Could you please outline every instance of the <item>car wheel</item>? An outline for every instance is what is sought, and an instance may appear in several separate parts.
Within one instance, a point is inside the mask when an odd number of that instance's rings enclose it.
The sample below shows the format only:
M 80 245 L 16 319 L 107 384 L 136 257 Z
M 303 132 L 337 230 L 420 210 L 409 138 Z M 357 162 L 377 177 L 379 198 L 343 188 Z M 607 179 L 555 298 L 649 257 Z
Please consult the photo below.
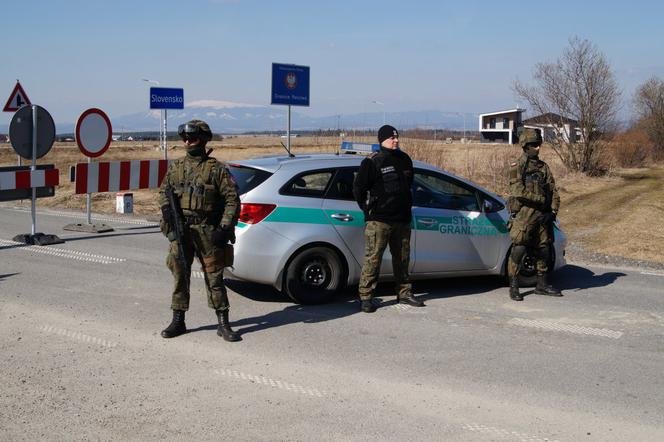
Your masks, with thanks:
M 522 261 L 521 268 L 519 275 L 519 286 L 526 287 L 535 286 L 537 281 L 537 277 L 536 258 L 530 249 L 528 250 Z M 555 252 L 552 247 L 547 266 L 549 270 L 549 275 L 553 270 L 555 263 Z
M 344 270 L 340 257 L 334 250 L 326 247 L 312 247 L 298 252 L 290 261 L 284 273 L 284 292 L 297 303 L 306 304 L 317 304 L 329 302 L 342 287 Z

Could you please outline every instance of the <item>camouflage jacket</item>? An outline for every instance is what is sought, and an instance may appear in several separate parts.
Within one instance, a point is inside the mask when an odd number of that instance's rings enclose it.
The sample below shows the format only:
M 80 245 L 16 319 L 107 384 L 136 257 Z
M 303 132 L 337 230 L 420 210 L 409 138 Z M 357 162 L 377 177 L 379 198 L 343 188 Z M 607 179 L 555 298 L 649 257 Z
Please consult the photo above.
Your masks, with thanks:
M 179 199 L 184 217 L 197 218 L 208 224 L 228 226 L 236 226 L 238 218 L 240 207 L 237 185 L 225 164 L 207 156 L 201 157 L 186 155 L 185 157 L 174 161 L 170 164 L 160 188 L 159 197 L 160 206 L 168 205 L 168 201 L 164 191 L 169 187 L 173 188 L 176 195 Z
M 530 158 L 524 153 L 517 161 L 511 164 L 509 175 L 510 196 L 509 201 L 509 206 L 512 218 L 519 219 L 525 222 L 532 222 L 544 212 L 558 212 L 560 205 L 560 200 L 553 176 L 547 164 L 538 158 Z

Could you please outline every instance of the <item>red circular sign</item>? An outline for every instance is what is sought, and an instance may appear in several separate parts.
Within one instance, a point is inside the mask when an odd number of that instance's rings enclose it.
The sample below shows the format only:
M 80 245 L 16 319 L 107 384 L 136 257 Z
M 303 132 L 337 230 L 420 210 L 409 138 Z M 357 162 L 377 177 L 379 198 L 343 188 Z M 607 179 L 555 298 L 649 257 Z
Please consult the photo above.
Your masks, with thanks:
M 97 157 L 102 155 L 109 148 L 112 138 L 112 127 L 109 117 L 101 110 L 94 107 L 83 112 L 79 118 L 76 125 L 75 134 L 77 144 L 81 152 L 88 157 Z

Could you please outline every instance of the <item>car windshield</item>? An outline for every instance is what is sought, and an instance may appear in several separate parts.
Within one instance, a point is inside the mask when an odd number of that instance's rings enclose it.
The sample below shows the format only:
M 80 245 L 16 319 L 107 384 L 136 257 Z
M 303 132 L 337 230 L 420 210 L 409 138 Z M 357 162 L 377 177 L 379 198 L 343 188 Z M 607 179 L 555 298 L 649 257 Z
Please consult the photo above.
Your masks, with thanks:
M 239 194 L 242 195 L 250 191 L 262 183 L 273 174 L 263 170 L 237 165 L 228 164 L 228 167 L 239 188 Z

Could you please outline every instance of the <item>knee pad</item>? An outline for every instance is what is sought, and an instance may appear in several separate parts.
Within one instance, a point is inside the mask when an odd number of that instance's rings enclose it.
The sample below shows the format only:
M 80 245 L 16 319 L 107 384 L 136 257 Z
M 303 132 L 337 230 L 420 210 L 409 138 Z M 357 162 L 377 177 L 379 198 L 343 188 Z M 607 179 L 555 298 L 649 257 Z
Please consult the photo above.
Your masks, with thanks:
M 512 248 L 511 254 L 511 258 L 514 263 L 518 266 L 522 263 L 521 262 L 527 251 L 526 246 L 522 245 L 514 245 Z
M 545 262 L 548 262 L 550 255 L 550 246 L 548 245 L 543 245 L 545 246 L 540 246 L 537 250 L 537 257 Z

